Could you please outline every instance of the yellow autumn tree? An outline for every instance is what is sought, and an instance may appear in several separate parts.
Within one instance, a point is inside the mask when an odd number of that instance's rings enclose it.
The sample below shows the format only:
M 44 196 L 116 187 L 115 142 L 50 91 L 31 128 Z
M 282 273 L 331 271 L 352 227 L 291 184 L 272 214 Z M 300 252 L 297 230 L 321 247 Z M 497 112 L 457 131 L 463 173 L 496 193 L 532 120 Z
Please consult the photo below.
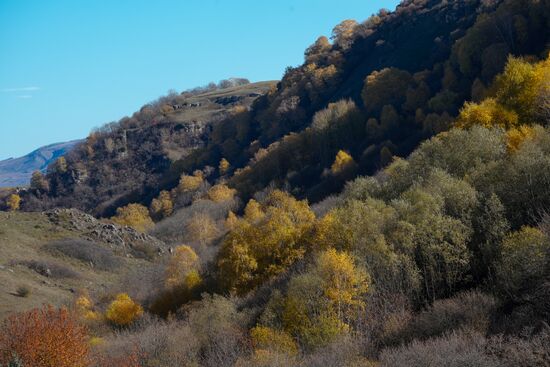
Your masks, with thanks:
M 263 350 L 279 353 L 292 355 L 296 355 L 299 350 L 297 344 L 294 340 L 291 335 L 281 330 L 277 330 L 264 326 L 257 326 L 252 328 L 250 332 L 252 344 L 256 352 Z
M 167 217 L 171 215 L 173 211 L 173 204 L 171 196 L 168 191 L 162 190 L 157 198 L 153 199 L 150 205 L 150 210 L 153 217 L 157 219 L 161 219 Z
M 122 293 L 117 295 L 115 300 L 111 302 L 106 311 L 105 315 L 106 319 L 115 325 L 120 326 L 126 326 L 131 324 L 143 314 L 143 310 L 141 306 L 130 298 L 128 294 Z
M 332 31 L 332 38 L 337 45 L 344 49 L 346 49 L 350 47 L 353 41 L 356 28 L 357 30 L 358 25 L 357 21 L 351 19 L 347 19 L 338 24 Z
M 225 228 L 230 231 L 236 228 L 237 224 L 239 220 L 237 216 L 232 212 L 234 211 L 230 211 L 228 214 L 224 224 Z
M 242 294 L 269 278 L 282 272 L 305 254 L 305 244 L 304 237 L 315 221 L 315 216 L 306 201 L 299 201 L 288 194 L 278 190 L 273 190 L 255 211 L 265 213 L 261 218 L 250 223 L 246 217 L 238 222 L 236 226 L 225 238 L 218 259 L 218 265 L 221 276 L 227 287 Z M 256 214 L 249 214 L 249 218 L 257 218 Z M 251 204 L 249 212 L 256 206 L 256 204 Z
M 532 227 L 524 226 L 519 231 L 508 234 L 503 241 L 501 251 L 501 256 L 496 266 L 496 278 L 499 290 L 508 295 L 513 295 L 517 294 L 518 290 L 528 285 L 528 284 L 544 277 L 545 267 L 550 257 L 550 242 L 547 236 L 538 229 Z
M 190 286 L 194 286 L 196 282 L 199 268 L 199 258 L 195 252 L 190 246 L 182 245 L 175 248 L 174 252 L 167 264 L 165 272 L 165 283 L 166 287 L 175 287 L 184 284 Z
M 367 292 L 368 288 L 368 278 L 365 272 L 355 266 L 353 259 L 347 252 L 339 252 L 331 248 L 321 253 L 317 258 L 315 271 L 322 280 L 325 295 L 334 306 L 337 316 L 341 319 L 347 318 L 346 312 L 359 307 L 360 308 L 364 306 L 361 296 Z
M 550 94 L 550 57 L 537 63 L 531 63 L 521 58 L 510 57 L 502 74 L 496 77 L 490 93 L 490 97 L 479 103 L 466 102 L 461 110 L 455 126 L 462 128 L 468 128 L 475 125 L 479 125 L 490 128 L 496 126 L 506 129 L 519 128 L 513 135 L 519 137 L 520 124 L 530 124 L 538 122 L 544 122 L 545 118 L 544 106 Z
M 478 104 L 476 103 L 466 102 L 461 110 L 456 122 L 456 126 L 460 128 L 469 128 L 478 125 L 489 128 L 497 126 L 507 129 L 514 127 L 518 125 L 519 118 L 516 112 L 510 110 L 499 104 L 494 98 L 489 98 Z
M 223 184 L 217 184 L 219 185 L 215 185 L 209 189 L 207 195 L 209 199 L 215 202 L 222 202 L 226 201 L 231 200 L 233 199 L 236 193 L 236 190 L 229 187 Z
M 255 200 L 251 199 L 247 204 L 244 211 L 244 219 L 250 223 L 254 223 L 264 218 L 265 214 L 262 209 L 260 204 Z
M 183 174 L 180 178 L 177 190 L 181 193 L 190 192 L 190 191 L 194 191 L 200 188 L 204 181 L 202 175 L 189 175 Z
M 338 175 L 350 172 L 356 168 L 356 164 L 351 155 L 343 150 L 339 150 L 331 167 L 331 173 L 334 175 Z
M 306 273 L 296 276 L 290 281 L 286 297 L 280 302 L 282 323 L 285 330 L 300 340 L 308 350 L 327 344 L 339 335 L 350 330 L 350 320 L 355 313 L 364 307 L 363 295 L 368 291 L 369 278 L 366 273 L 354 264 L 353 258 L 345 252 L 339 252 L 333 249 L 327 249 L 317 255 L 315 262 Z
M 145 232 L 151 229 L 154 225 L 147 208 L 140 204 L 134 203 L 117 209 L 117 214 L 111 218 L 112 221 L 120 225 L 124 225 L 129 226 L 141 232 Z
M 186 225 L 186 229 L 187 237 L 189 241 L 193 241 L 200 244 L 201 246 L 205 246 L 213 240 L 218 237 L 219 233 L 218 227 L 215 222 L 208 214 L 204 213 L 197 213 L 188 221 Z
M 506 133 L 507 148 L 509 152 L 513 152 L 517 151 L 523 142 L 530 140 L 534 138 L 536 134 L 536 129 L 532 127 L 524 125 L 522 125 L 508 130 Z
M 177 247 L 169 260 L 165 269 L 165 282 L 164 287 L 151 304 L 150 311 L 158 315 L 165 317 L 172 313 L 176 312 L 182 305 L 200 297 L 200 287 L 202 283 L 202 279 L 200 273 L 200 259 L 191 247 L 183 245 Z
M 20 196 L 16 194 L 10 194 L 6 200 L 6 205 L 9 211 L 15 211 L 19 209 L 21 200 Z
M 219 174 L 222 176 L 226 174 L 229 170 L 230 167 L 230 163 L 224 158 L 222 158 L 219 163 L 218 170 L 219 168 Z
M 496 77 L 494 86 L 496 98 L 500 104 L 508 109 L 515 111 L 523 122 L 531 122 L 536 120 L 538 104 L 539 101 L 538 96 L 549 92 L 550 88 L 548 81 L 550 77 L 550 56 L 546 59 L 537 63 L 531 63 L 524 59 L 510 56 L 503 73 Z

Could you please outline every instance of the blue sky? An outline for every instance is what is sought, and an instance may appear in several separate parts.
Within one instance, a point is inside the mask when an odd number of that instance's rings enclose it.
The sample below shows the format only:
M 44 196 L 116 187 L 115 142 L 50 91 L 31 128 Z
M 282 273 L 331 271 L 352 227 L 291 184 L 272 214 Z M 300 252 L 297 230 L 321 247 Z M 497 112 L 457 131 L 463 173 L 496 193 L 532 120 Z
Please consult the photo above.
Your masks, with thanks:
M 320 35 L 329 35 L 333 27 L 342 20 L 351 18 L 360 21 L 382 8 L 394 9 L 399 0 L 282 0 L 272 1 L 250 0 L 156 0 L 0 0 L 0 160 L 25 154 L 42 145 L 85 137 L 92 128 L 131 114 L 144 104 L 173 89 L 179 91 L 229 77 L 245 77 L 253 81 L 280 79 L 286 67 L 301 64 L 304 49 Z

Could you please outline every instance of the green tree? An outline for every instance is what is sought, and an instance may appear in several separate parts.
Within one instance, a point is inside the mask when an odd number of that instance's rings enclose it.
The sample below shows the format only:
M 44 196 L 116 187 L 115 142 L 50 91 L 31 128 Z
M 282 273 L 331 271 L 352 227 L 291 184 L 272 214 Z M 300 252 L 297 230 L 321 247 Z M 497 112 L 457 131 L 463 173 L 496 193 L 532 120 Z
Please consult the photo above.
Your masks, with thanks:
M 500 260 L 497 265 L 497 282 L 499 290 L 509 297 L 513 297 L 521 288 L 531 283 L 539 281 L 543 276 L 545 272 L 545 268 L 548 264 L 550 251 L 550 241 L 540 230 L 530 227 L 522 227 L 519 231 L 511 233 L 503 240 L 501 249 Z
M 44 192 L 48 192 L 49 190 L 49 183 L 40 171 L 33 171 L 30 183 L 31 189 Z
M 367 112 L 371 113 L 380 111 L 384 105 L 401 106 L 405 99 L 408 86 L 412 79 L 412 77 L 408 72 L 394 68 L 387 68 L 380 71 L 375 71 L 366 78 L 362 93 L 362 98 Z

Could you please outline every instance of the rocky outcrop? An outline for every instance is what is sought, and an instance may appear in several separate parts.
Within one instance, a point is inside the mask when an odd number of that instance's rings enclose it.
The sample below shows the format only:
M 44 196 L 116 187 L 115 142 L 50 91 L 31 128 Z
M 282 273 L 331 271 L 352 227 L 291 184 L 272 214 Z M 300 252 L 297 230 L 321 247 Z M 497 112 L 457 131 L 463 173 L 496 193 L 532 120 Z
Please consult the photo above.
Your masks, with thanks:
M 170 249 L 163 241 L 144 233 L 139 232 L 132 228 L 127 226 L 120 226 L 115 224 L 103 222 L 90 215 L 76 209 L 63 209 L 57 208 L 44 212 L 44 215 L 54 224 L 65 228 L 83 233 L 81 237 L 91 241 L 103 243 L 115 248 L 125 248 L 130 250 L 141 249 L 145 247 L 154 248 L 158 254 L 163 254 Z

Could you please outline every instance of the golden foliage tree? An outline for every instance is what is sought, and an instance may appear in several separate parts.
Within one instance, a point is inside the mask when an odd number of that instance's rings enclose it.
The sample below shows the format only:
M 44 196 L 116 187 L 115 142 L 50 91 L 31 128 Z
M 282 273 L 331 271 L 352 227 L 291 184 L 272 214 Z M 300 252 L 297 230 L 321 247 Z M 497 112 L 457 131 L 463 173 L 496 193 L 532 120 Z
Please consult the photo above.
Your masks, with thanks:
M 356 267 L 352 258 L 347 252 L 339 252 L 331 248 L 321 253 L 317 258 L 315 271 L 322 280 L 325 295 L 335 307 L 338 317 L 343 319 L 346 311 L 358 307 L 363 307 L 363 301 L 359 297 L 368 291 L 368 278 L 365 272 Z
M 165 317 L 171 313 L 175 312 L 184 304 L 198 298 L 202 279 L 199 272 L 200 268 L 199 258 L 191 247 L 184 245 L 177 247 L 169 260 L 165 270 L 165 281 L 164 288 L 156 298 L 149 309 L 154 313 Z
M 117 294 L 115 301 L 111 302 L 106 311 L 105 316 L 107 320 L 114 324 L 118 326 L 126 326 L 130 324 L 140 317 L 143 313 L 143 309 L 139 304 L 135 302 L 125 293 Z
M 4 323 L 0 330 L 0 364 L 7 366 L 14 354 L 20 358 L 24 366 L 57 367 L 88 367 L 90 362 L 87 329 L 83 326 L 79 325 L 77 316 L 65 308 L 56 309 L 51 306 L 45 306 L 40 309 L 36 309 L 10 316 Z
M 487 127 L 497 126 L 506 129 L 519 128 L 520 124 L 530 124 L 538 122 L 545 122 L 544 106 L 550 94 L 550 57 L 545 60 L 533 64 L 521 58 L 509 57 L 504 72 L 496 77 L 490 93 L 490 97 L 479 103 L 466 102 L 461 111 L 456 123 L 457 127 L 466 128 L 476 125 Z M 518 131 L 512 134 L 519 137 Z
M 260 204 L 255 200 L 251 199 L 247 204 L 244 211 L 244 219 L 250 223 L 254 223 L 264 218 L 265 214 L 262 209 Z
M 153 199 L 150 206 L 150 210 L 153 216 L 159 219 L 167 217 L 171 215 L 173 211 L 173 204 L 171 196 L 169 192 L 164 190 L 159 193 L 158 198 Z
M 460 128 L 469 128 L 473 126 L 479 125 L 490 128 L 496 126 L 508 129 L 517 126 L 519 119 L 517 113 L 507 109 L 498 103 L 494 98 L 489 98 L 478 104 L 469 102 L 465 103 L 461 110 L 456 122 L 456 126 Z
M 521 58 L 509 57 L 504 72 L 496 77 L 494 86 L 496 98 L 501 105 L 518 113 L 522 121 L 527 122 L 535 121 L 537 114 L 538 95 L 550 92 L 550 85 L 548 82 L 550 75 L 550 57 L 540 62 L 533 64 Z
M 331 167 L 331 173 L 334 175 L 338 175 L 348 173 L 356 168 L 356 164 L 351 155 L 343 150 L 339 150 Z
M 34 171 L 32 174 L 30 183 L 31 189 L 45 192 L 49 191 L 49 184 L 48 182 L 40 171 Z
M 21 198 L 19 195 L 15 194 L 10 194 L 6 200 L 6 205 L 9 211 L 14 211 L 18 210 L 20 206 Z
M 514 152 L 519 149 L 523 142 L 530 140 L 534 138 L 536 134 L 536 129 L 532 127 L 525 125 L 521 125 L 510 129 L 506 132 L 507 148 L 509 152 Z
M 219 168 L 219 174 L 222 176 L 226 174 L 229 171 L 230 167 L 230 163 L 224 158 L 222 158 L 219 163 L 218 170 Z
M 208 214 L 204 213 L 197 213 L 187 222 L 186 227 L 187 236 L 190 241 L 198 242 L 202 246 L 206 245 L 218 237 L 219 233 L 219 229 L 215 222 Z
M 166 287 L 175 287 L 184 284 L 194 286 L 196 282 L 196 278 L 198 274 L 199 264 L 199 258 L 195 252 L 191 247 L 184 245 L 176 247 L 173 254 L 168 262 L 165 272 L 165 283 Z
M 225 238 L 218 259 L 218 266 L 221 278 L 227 287 L 240 293 L 244 293 L 269 278 L 282 272 L 298 259 L 302 257 L 305 251 L 305 236 L 315 221 L 315 217 L 306 201 L 298 201 L 288 194 L 278 190 L 274 190 L 267 197 L 258 211 L 265 213 L 258 221 L 249 222 L 246 217 L 239 221 L 236 226 Z M 257 217 L 249 214 L 249 218 Z M 250 210 L 256 204 L 251 204 Z
M 256 351 L 263 350 L 292 355 L 296 355 L 298 352 L 298 347 L 296 343 L 290 335 L 283 331 L 274 329 L 264 326 L 257 326 L 252 328 L 250 332 L 253 346 Z
M 358 25 L 357 21 L 351 19 L 347 19 L 338 24 L 332 31 L 332 38 L 336 44 L 344 49 L 346 49 L 350 47 L 353 41 L 356 29 Z
M 219 185 L 215 185 L 209 189 L 207 195 L 209 199 L 215 202 L 222 202 L 226 201 L 231 200 L 233 199 L 236 193 L 236 190 L 229 187 L 223 184 L 217 184 Z
M 135 203 L 131 204 L 126 205 L 128 206 L 118 208 L 115 216 L 111 218 L 112 221 L 120 225 L 124 225 L 132 227 L 138 231 L 145 232 L 151 229 L 154 225 L 147 208 L 140 204 Z
M 187 175 L 183 174 L 180 178 L 180 180 L 178 186 L 178 190 L 180 193 L 191 192 L 189 191 L 194 191 L 200 188 L 204 181 L 202 175 Z
M 82 318 L 87 321 L 97 321 L 101 319 L 101 314 L 94 310 L 94 306 L 88 295 L 82 293 L 75 301 L 75 309 Z
M 311 266 L 308 272 L 293 278 L 289 285 L 286 297 L 280 302 L 282 323 L 286 331 L 300 340 L 308 350 L 327 344 L 337 336 L 350 330 L 349 321 L 356 312 L 364 307 L 363 295 L 368 291 L 369 278 L 366 273 L 355 265 L 351 256 L 345 252 L 339 252 L 333 249 L 327 249 L 317 255 L 315 263 Z
M 233 211 L 230 211 L 228 214 L 224 224 L 225 228 L 226 229 L 230 231 L 231 230 L 235 229 L 236 226 L 239 220 L 237 216 L 235 215 Z

